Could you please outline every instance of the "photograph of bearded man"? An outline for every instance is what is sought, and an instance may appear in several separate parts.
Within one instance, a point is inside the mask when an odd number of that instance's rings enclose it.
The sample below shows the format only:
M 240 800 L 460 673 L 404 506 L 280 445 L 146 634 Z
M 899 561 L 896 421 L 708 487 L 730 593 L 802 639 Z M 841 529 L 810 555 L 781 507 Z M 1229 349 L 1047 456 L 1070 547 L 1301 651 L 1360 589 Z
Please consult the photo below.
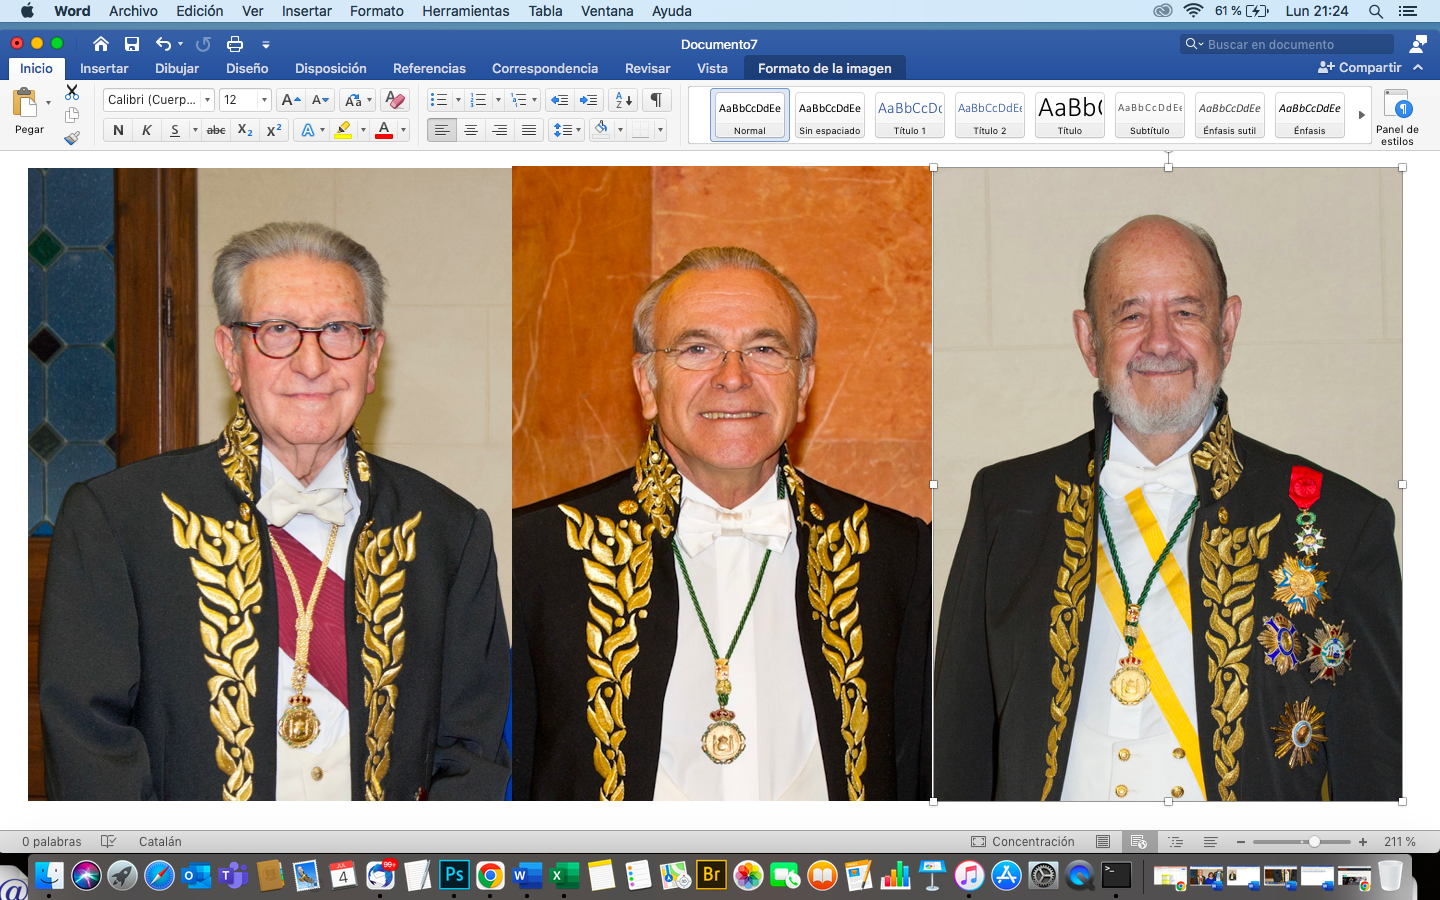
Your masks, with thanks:
M 1221 378 L 1232 357 L 1244 306 L 1229 286 L 1216 242 L 1204 229 L 1163 216 L 1139 216 L 1094 246 L 1083 284 L 1084 308 L 1072 313 L 1073 335 L 1088 372 L 1099 382 L 1093 401 L 1093 430 L 1057 447 L 985 467 L 975 476 L 963 530 L 942 600 L 936 646 L 936 790 L 948 800 L 1393 799 L 1401 795 L 1400 635 L 1401 582 L 1391 504 L 1376 494 L 1300 455 L 1275 449 L 1234 430 Z

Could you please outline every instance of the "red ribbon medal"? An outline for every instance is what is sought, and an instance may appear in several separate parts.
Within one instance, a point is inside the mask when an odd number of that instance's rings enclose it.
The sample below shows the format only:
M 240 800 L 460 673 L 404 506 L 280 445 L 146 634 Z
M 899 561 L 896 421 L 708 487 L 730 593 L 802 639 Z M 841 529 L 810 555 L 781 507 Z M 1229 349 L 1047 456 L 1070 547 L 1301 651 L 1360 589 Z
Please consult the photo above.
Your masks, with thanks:
M 1292 468 L 1289 495 L 1301 510 L 1307 510 L 1317 500 L 1320 495 L 1323 473 L 1310 468 L 1296 465 Z
M 1304 466 L 1297 466 L 1292 467 L 1289 495 L 1299 508 L 1300 512 L 1296 520 L 1301 529 L 1296 536 L 1296 547 L 1300 554 L 1313 563 L 1313 558 L 1324 546 L 1325 539 L 1321 531 L 1314 526 L 1316 517 L 1310 508 L 1320 495 L 1323 476 L 1321 472 Z

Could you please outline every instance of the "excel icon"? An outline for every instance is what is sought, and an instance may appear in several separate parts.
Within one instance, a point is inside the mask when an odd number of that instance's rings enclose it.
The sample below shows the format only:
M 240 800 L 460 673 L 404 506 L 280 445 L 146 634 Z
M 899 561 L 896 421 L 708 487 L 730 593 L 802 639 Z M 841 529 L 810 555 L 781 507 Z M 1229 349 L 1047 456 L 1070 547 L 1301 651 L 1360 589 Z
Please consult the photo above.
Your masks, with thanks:
M 578 890 L 580 886 L 579 867 L 579 862 L 560 862 L 548 870 L 548 884 L 552 887 L 562 889 L 571 889 Z

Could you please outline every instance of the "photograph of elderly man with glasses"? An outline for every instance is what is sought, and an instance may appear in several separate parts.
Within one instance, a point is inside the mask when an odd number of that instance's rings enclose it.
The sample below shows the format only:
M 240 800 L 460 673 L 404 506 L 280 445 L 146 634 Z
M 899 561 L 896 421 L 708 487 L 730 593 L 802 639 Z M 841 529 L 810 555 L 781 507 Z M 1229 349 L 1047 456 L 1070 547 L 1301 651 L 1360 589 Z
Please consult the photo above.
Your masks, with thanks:
M 313 800 L 503 799 L 511 768 L 503 733 L 510 692 L 508 647 L 489 518 L 460 496 L 422 473 L 365 452 L 354 424 L 370 392 L 384 345 L 385 280 L 372 253 L 348 236 L 320 224 L 273 223 L 234 236 L 218 255 L 212 283 L 219 320 L 213 339 L 237 398 L 233 417 L 216 441 L 142 460 L 72 487 L 61 508 L 51 548 L 41 625 L 38 678 L 50 799 Z
M 794 466 L 785 443 L 802 419 L 819 369 L 816 315 L 797 286 L 756 252 L 737 247 L 705 247 L 691 251 L 643 292 L 634 306 L 632 370 L 640 408 L 651 429 L 633 465 L 597 482 L 515 511 L 514 639 L 516 799 L 799 800 L 916 799 L 929 796 L 927 665 L 930 611 L 930 532 L 924 521 L 827 486 Z

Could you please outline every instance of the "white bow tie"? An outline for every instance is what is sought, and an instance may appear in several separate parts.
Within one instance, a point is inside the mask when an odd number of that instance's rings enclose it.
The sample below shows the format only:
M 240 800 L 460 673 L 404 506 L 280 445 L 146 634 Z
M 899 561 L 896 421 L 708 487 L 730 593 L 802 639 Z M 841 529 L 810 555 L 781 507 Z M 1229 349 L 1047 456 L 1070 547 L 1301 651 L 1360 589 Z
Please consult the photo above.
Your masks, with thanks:
M 690 499 L 684 500 L 678 522 L 676 538 L 689 556 L 694 557 L 705 551 L 721 536 L 741 536 L 767 549 L 777 551 L 782 550 L 790 533 L 792 512 L 788 500 L 782 498 L 741 511 L 722 510 Z
M 1101 473 L 1100 484 L 1104 491 L 1112 496 L 1123 497 L 1138 488 L 1173 492 L 1192 496 L 1196 494 L 1196 484 L 1190 469 L 1190 457 L 1188 453 L 1168 461 L 1157 467 L 1141 467 L 1113 460 L 1107 461 Z
M 347 491 L 342 488 L 318 489 L 301 492 L 283 478 L 278 480 L 265 492 L 256 505 L 258 509 L 272 525 L 283 528 L 298 514 L 309 514 L 331 525 L 343 525 L 347 514 L 351 507 Z

